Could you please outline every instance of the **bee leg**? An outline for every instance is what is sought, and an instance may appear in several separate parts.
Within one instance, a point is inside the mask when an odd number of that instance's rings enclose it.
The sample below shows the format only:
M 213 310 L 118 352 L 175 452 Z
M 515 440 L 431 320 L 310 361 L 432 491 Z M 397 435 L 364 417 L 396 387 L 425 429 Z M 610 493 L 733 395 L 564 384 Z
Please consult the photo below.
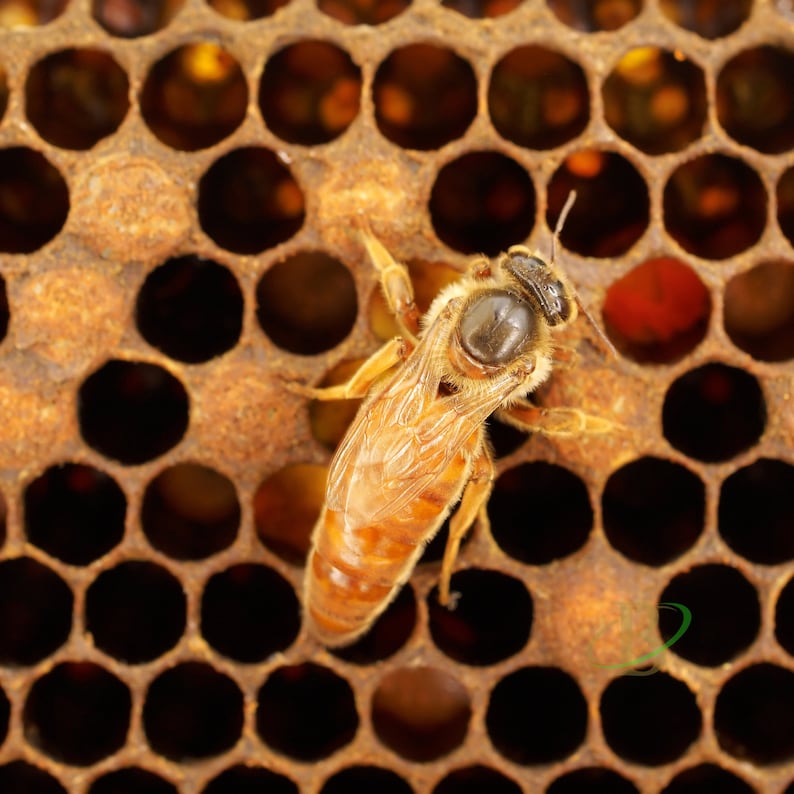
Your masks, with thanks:
M 606 419 L 588 414 L 576 408 L 560 407 L 539 407 L 525 401 L 521 401 L 508 408 L 499 410 L 497 414 L 499 419 L 528 433 L 537 432 L 554 436 L 571 436 L 586 433 L 607 433 L 621 428 L 619 424 Z
M 463 538 L 477 516 L 487 525 L 488 520 L 485 508 L 492 489 L 494 477 L 494 468 L 492 459 L 484 443 L 474 459 L 470 478 L 466 486 L 458 509 L 451 518 L 448 541 L 445 548 L 439 582 L 439 604 L 450 609 L 455 609 L 459 594 L 450 592 L 450 581 L 454 564 Z

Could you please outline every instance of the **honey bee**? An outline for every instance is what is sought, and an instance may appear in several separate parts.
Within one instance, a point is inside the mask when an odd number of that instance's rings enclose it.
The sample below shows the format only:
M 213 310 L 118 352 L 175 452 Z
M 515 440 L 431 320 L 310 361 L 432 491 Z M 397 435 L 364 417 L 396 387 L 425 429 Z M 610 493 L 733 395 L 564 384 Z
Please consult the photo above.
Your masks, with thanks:
M 363 243 L 378 272 L 386 299 L 402 332 L 365 361 L 348 383 L 321 389 L 298 389 L 315 399 L 366 398 L 330 464 L 324 505 L 313 532 L 304 585 L 304 610 L 310 632 L 326 647 L 352 644 L 370 628 L 408 578 L 423 551 L 457 503 L 440 569 L 439 600 L 443 606 L 455 607 L 449 581 L 462 538 L 477 518 L 487 527 L 486 506 L 494 478 L 494 466 L 483 426 L 491 413 L 526 431 L 566 435 L 610 430 L 612 423 L 571 408 L 540 408 L 523 399 L 547 379 L 555 363 L 568 361 L 571 351 L 554 344 L 553 335 L 576 319 L 580 303 L 566 278 L 555 265 L 555 247 L 574 194 L 570 195 L 554 233 L 549 262 L 517 244 L 493 261 L 477 256 L 461 279 L 443 289 L 420 319 L 407 271 L 368 230 L 362 232 Z

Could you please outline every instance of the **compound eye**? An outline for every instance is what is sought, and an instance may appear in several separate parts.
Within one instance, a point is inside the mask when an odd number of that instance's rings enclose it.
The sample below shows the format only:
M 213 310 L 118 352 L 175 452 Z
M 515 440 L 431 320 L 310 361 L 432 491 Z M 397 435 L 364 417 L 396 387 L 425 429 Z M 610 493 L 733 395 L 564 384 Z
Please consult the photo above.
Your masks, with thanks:
M 499 365 L 509 363 L 524 353 L 530 345 L 536 328 L 536 318 L 529 304 L 512 294 L 504 292 L 485 293 L 477 298 L 465 309 L 459 325 L 459 335 L 462 346 L 471 357 L 485 365 Z
M 567 322 L 571 315 L 571 308 L 570 299 L 565 285 L 550 272 L 549 265 L 537 256 L 528 256 L 514 252 L 503 266 L 537 302 L 549 325 L 554 326 Z

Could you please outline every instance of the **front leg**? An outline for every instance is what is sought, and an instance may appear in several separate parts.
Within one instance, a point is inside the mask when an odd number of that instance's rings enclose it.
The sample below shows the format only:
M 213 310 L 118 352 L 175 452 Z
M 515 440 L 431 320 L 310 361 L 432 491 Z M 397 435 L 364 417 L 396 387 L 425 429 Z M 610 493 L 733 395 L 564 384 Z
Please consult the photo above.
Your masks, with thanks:
M 508 408 L 497 410 L 497 417 L 502 421 L 528 433 L 536 432 L 554 436 L 571 436 L 587 433 L 606 433 L 618 429 L 620 425 L 604 418 L 590 415 L 576 408 L 560 407 L 540 407 L 522 400 Z

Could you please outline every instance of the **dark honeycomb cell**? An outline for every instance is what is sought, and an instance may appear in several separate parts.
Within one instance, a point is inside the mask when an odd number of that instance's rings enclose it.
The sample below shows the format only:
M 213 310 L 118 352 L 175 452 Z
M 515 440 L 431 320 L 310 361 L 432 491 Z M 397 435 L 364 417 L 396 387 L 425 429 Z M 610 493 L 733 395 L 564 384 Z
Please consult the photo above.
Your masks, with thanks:
M 235 681 L 202 662 L 192 661 L 182 663 L 161 673 L 149 686 L 144 703 L 142 720 L 148 743 L 155 752 L 179 763 L 186 758 L 199 759 L 220 755 L 235 745 L 241 734 L 243 725 L 243 696 Z
M 359 721 L 353 691 L 348 682 L 329 669 L 313 663 L 281 667 L 272 672 L 259 691 L 257 699 L 256 730 L 262 740 L 277 752 L 301 761 L 314 761 L 327 757 L 352 741 L 358 729 Z
M 550 667 L 525 667 L 511 673 L 500 680 L 491 692 L 485 718 L 487 731 L 493 745 L 499 753 L 514 763 L 529 765 L 553 763 L 570 755 L 585 739 L 588 719 L 586 702 L 576 681 L 561 669 Z
M 586 767 L 574 770 L 556 779 L 546 790 L 546 794 L 639 794 L 639 790 L 636 785 L 613 770 L 601 767 Z
M 413 666 L 390 671 L 382 677 L 373 695 L 371 719 L 374 731 L 384 745 L 405 759 L 417 762 L 428 762 L 448 754 L 464 742 L 471 717 L 470 697 L 465 687 L 449 672 L 429 667 Z
M 73 596 L 69 587 L 58 575 L 47 567 L 28 557 L 0 561 L 0 664 L 7 666 L 35 664 L 52 653 L 65 642 L 70 633 L 72 620 Z
M 145 560 L 129 560 L 103 572 L 90 584 L 85 597 L 86 629 L 93 637 L 95 645 L 106 653 L 123 662 L 133 664 L 151 661 L 175 646 L 185 630 L 186 618 L 186 598 L 179 580 L 164 568 Z
M 479 764 L 454 770 L 447 775 L 434 787 L 432 794 L 480 794 L 484 792 L 491 794 L 521 794 L 522 790 L 517 782 L 494 769 Z
M 762 434 L 766 424 L 765 401 L 758 382 L 750 373 L 715 361 L 685 373 L 672 383 L 665 396 L 662 412 L 663 434 L 673 446 L 696 460 L 714 462 L 727 460 L 754 445 Z
M 659 794 L 702 794 L 702 792 L 713 792 L 721 794 L 753 794 L 756 790 L 742 779 L 712 763 L 703 763 L 678 773 L 664 789 Z
M 527 439 L 527 434 L 512 426 L 500 421 L 493 415 L 485 421 L 487 439 L 495 459 L 506 457 L 520 448 Z
M 493 69 L 488 91 L 488 109 L 494 127 L 504 138 L 530 149 L 550 149 L 561 145 L 578 136 L 587 126 L 589 119 L 589 97 L 587 80 L 580 64 L 553 50 L 535 45 L 526 45 L 512 50 L 499 61 Z
M 790 761 L 794 754 L 794 672 L 765 662 L 742 670 L 729 679 L 717 696 L 714 713 L 714 730 L 720 747 L 730 755 L 758 766 L 768 766 Z
M 123 539 L 126 510 L 126 497 L 115 480 L 103 472 L 88 465 L 73 463 L 64 463 L 50 467 L 26 487 L 24 493 L 24 511 L 25 531 L 28 540 L 54 557 L 74 565 L 86 565 L 101 557 L 117 545 Z
M 374 77 L 373 90 L 376 123 L 381 133 L 389 140 L 404 148 L 423 150 L 436 149 L 464 135 L 477 113 L 477 82 L 472 66 L 451 49 L 419 42 L 392 51 L 380 65 Z
M 261 327 L 273 343 L 286 351 L 302 355 L 314 355 L 329 350 L 344 340 L 353 328 L 358 312 L 358 303 L 355 283 L 350 271 L 343 263 L 320 251 L 298 252 L 269 268 L 261 278 L 256 288 L 257 318 Z
M 644 457 L 626 464 L 608 477 L 602 496 L 603 523 L 606 536 L 612 546 L 631 560 L 653 566 L 663 565 L 675 559 L 693 546 L 703 531 L 705 516 L 705 486 L 698 476 L 679 464 L 664 459 Z
M 189 363 L 205 362 L 235 347 L 242 329 L 243 311 L 243 297 L 238 281 L 228 268 L 216 262 L 193 255 L 186 255 L 166 262 L 148 275 L 137 296 L 136 309 L 136 323 L 143 337 L 153 346 L 175 359 Z
M 300 605 L 291 584 L 273 569 L 261 565 L 239 564 L 213 575 L 205 585 L 201 602 L 201 632 L 210 645 L 222 654 L 239 662 L 250 663 L 265 660 L 274 653 L 286 650 L 294 641 L 300 628 Z
M 299 789 L 293 781 L 286 777 L 263 767 L 249 766 L 238 764 L 222 772 L 211 780 L 203 790 L 201 794 L 299 794 Z
M 672 762 L 683 755 L 700 734 L 702 726 L 702 717 L 695 696 L 684 683 L 662 672 L 647 676 L 623 676 L 612 681 L 602 694 L 600 707 L 604 736 L 611 749 L 624 760 L 649 766 L 657 766 Z
M 329 16 L 345 24 L 352 25 L 376 25 L 384 23 L 399 15 L 410 6 L 411 0 L 379 0 L 375 2 L 368 0 L 317 0 L 318 9 Z
M 348 767 L 330 776 L 320 790 L 320 794 L 370 794 L 374 792 L 381 794 L 412 794 L 413 790 L 409 784 L 394 771 L 370 765 Z
M 101 667 L 89 662 L 75 661 L 60 663 L 35 681 L 31 687 L 24 706 L 23 725 L 27 741 L 55 760 L 77 766 L 89 766 L 118 751 L 126 741 L 131 713 L 131 695 L 126 685 Z
M 175 785 L 152 772 L 138 767 L 128 767 L 107 773 L 96 779 L 89 788 L 87 794 L 178 794 L 178 790 Z
M 749 18 L 753 5 L 752 0 L 695 0 L 661 0 L 661 9 L 666 17 L 680 27 L 693 32 L 707 39 L 718 39 L 734 32 Z
M 636 17 L 642 9 L 642 0 L 589 0 L 585 2 L 578 0 L 545 0 L 548 6 L 562 23 L 578 31 L 588 32 L 607 31 L 614 31 L 619 29 Z
M 66 789 L 53 777 L 45 771 L 22 760 L 15 760 L 0 766 L 0 790 L 12 794 L 67 794 Z
M 269 57 L 261 77 L 259 91 L 259 106 L 266 125 L 276 135 L 286 141 L 309 146 L 326 143 L 338 137 L 350 126 L 359 113 L 361 88 L 361 71 L 346 51 L 327 41 L 305 40 L 289 45 Z
M 236 21 L 247 21 L 259 19 L 273 15 L 281 8 L 288 5 L 291 0 L 208 0 L 208 5 L 223 16 Z
M 794 658 L 794 578 L 791 578 L 779 594 L 775 608 L 775 636 L 778 643 Z
M 166 27 L 182 7 L 184 0 L 149 0 L 145 2 L 138 0 L 92 0 L 91 11 L 93 17 L 99 25 L 112 35 L 124 38 L 135 38 L 151 34 Z

